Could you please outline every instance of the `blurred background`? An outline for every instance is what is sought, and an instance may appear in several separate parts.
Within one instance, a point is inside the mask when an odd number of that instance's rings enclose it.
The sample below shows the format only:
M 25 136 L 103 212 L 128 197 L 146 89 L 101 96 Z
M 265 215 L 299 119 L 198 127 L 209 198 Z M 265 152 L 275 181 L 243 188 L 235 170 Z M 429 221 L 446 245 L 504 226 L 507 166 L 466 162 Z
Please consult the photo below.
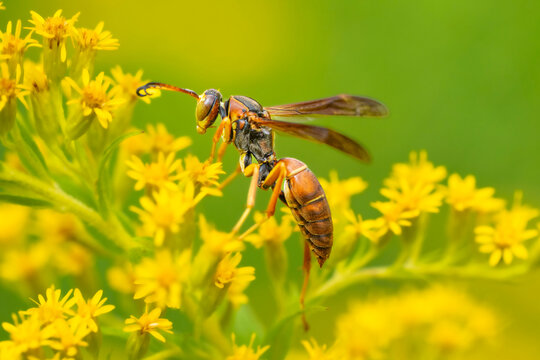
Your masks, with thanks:
M 386 119 L 322 119 L 319 123 L 343 132 L 363 143 L 373 155 L 373 164 L 364 165 L 327 147 L 284 136 L 276 137 L 277 156 L 301 158 L 319 177 L 327 177 L 331 169 L 337 169 L 341 178 L 360 175 L 370 184 L 368 190 L 356 198 L 355 210 L 369 217 L 375 213 L 368 204 L 380 198 L 378 190 L 394 163 L 406 161 L 411 150 L 427 150 L 431 161 L 461 175 L 475 174 L 479 186 L 494 186 L 497 195 L 510 201 L 516 188 L 524 191 L 524 203 L 540 207 L 540 67 L 537 60 L 540 49 L 540 2 L 520 0 L 512 1 L 429 1 L 399 2 L 387 0 L 353 1 L 197 1 L 140 1 L 8 0 L 0 16 L 2 29 L 8 20 L 29 19 L 31 9 L 45 17 L 62 8 L 68 17 L 81 10 L 78 26 L 93 27 L 101 20 L 120 42 L 120 50 L 98 53 L 97 70 L 108 70 L 118 63 L 128 72 L 144 69 L 144 79 L 165 82 L 201 92 L 209 88 L 218 88 L 225 95 L 247 95 L 268 106 L 347 93 L 370 96 L 384 102 L 391 111 Z M 504 336 L 476 357 L 534 359 L 540 358 L 538 343 L 540 316 L 540 274 L 533 274 L 510 283 L 460 283 L 477 298 L 494 307 L 504 320 Z M 149 106 L 141 103 L 135 114 L 136 125 L 143 128 L 146 123 L 164 122 L 174 135 L 190 135 L 194 139 L 193 152 L 203 159 L 210 151 L 211 135 L 201 136 L 196 133 L 194 117 L 195 102 L 188 96 L 167 93 Z M 207 200 L 203 206 L 209 218 L 224 230 L 230 228 L 244 206 L 248 180 L 240 177 L 230 187 L 223 198 Z M 314 333 L 318 338 L 334 336 L 332 328 L 321 326 L 341 312 L 347 300 L 336 300 L 329 304 L 330 310 L 312 323 Z M 6 321 L 22 300 L 1 300 L 0 321 Z M 387 282 L 349 290 L 346 299 L 370 292 L 374 288 L 392 288 L 393 284 Z M 265 282 L 259 278 L 249 289 L 250 297 L 264 299 Z M 225 168 L 232 172 L 237 160 L 237 152 L 231 147 L 227 152 Z M 264 208 L 269 193 L 258 192 L 258 206 Z M 300 250 L 295 242 L 290 247 L 301 262 Z M 262 256 L 252 250 L 252 262 L 262 261 Z

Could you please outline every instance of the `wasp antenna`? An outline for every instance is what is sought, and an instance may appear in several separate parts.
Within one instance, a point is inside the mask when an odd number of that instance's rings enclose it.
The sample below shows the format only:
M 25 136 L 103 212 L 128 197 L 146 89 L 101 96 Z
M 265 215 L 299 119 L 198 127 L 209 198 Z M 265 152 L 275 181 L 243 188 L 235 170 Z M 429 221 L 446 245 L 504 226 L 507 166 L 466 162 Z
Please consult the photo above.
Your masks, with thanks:
M 154 82 L 150 82 L 140 87 L 136 90 L 136 94 L 141 97 L 150 95 L 147 90 L 153 88 L 162 89 L 179 92 L 187 94 L 199 100 L 199 95 L 194 91 L 189 89 L 185 89 L 170 85 L 162 83 Z

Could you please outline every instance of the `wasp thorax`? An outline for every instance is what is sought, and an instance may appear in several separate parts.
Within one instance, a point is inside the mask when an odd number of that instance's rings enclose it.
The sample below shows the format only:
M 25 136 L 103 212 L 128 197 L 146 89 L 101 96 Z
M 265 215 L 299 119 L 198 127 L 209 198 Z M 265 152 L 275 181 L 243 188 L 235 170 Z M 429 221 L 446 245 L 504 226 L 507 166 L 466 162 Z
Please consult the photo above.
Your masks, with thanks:
M 219 112 L 219 108 L 222 98 L 220 92 L 214 89 L 209 89 L 204 92 L 200 97 L 197 104 L 196 111 L 197 127 L 197 131 L 202 134 L 206 133 L 207 128 L 211 126 L 216 119 Z

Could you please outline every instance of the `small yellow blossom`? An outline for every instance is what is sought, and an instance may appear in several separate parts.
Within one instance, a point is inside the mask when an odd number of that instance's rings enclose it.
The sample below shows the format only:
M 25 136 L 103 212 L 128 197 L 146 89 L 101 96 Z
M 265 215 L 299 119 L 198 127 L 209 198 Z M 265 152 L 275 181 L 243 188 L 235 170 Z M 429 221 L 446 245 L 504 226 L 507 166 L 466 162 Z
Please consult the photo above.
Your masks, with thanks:
M 255 334 L 252 335 L 249 345 L 245 345 L 237 346 L 235 336 L 236 335 L 232 334 L 233 350 L 232 354 L 225 359 L 228 360 L 259 360 L 264 353 L 269 349 L 269 346 L 262 347 L 258 346 L 256 350 L 253 349 L 253 345 L 255 338 Z
M 180 308 L 181 304 L 182 290 L 190 274 L 191 255 L 191 251 L 185 251 L 178 255 L 174 255 L 168 250 L 161 250 L 155 253 L 155 258 L 144 258 L 142 262 L 135 267 L 135 285 L 136 291 L 133 298 L 137 299 L 144 298 L 146 303 L 155 303 L 158 307 L 163 308 L 166 306 L 172 308 Z
M 406 183 L 412 188 L 429 184 L 437 184 L 445 178 L 447 173 L 444 166 L 439 166 L 435 167 L 428 159 L 427 152 L 423 151 L 418 152 L 412 151 L 409 157 L 410 163 L 398 163 L 393 166 L 391 176 L 384 181 L 385 186 L 391 189 L 400 187 L 402 182 Z
M 32 281 L 36 280 L 52 255 L 50 247 L 44 243 L 40 242 L 29 245 L 26 249 L 15 248 L 5 252 L 3 255 L 2 263 L 0 269 L 0 275 L 5 279 L 12 281 L 19 281 L 23 280 L 28 281 Z
M 187 136 L 183 136 L 176 138 L 168 132 L 164 124 L 158 123 L 155 127 L 151 124 L 147 125 L 147 131 L 149 144 L 151 152 L 155 154 L 163 153 L 167 154 L 171 153 L 175 153 L 182 150 L 186 148 L 192 144 L 192 140 Z M 144 97 L 141 99 L 145 99 L 149 97 Z
M 245 238 L 246 241 L 252 243 L 256 248 L 260 248 L 265 244 L 280 244 L 287 240 L 291 235 L 293 230 L 292 217 L 288 216 L 282 216 L 279 226 L 276 219 L 274 216 L 263 222 L 267 218 L 264 213 L 257 212 L 254 217 L 255 223 L 261 223 L 257 232 L 249 235 Z
M 138 331 L 141 335 L 147 333 L 148 333 L 160 341 L 165 343 L 165 337 L 158 331 L 163 331 L 172 334 L 172 323 L 168 320 L 164 318 L 160 318 L 161 314 L 161 308 L 156 308 L 148 313 L 148 309 L 146 309 L 145 313 L 139 318 L 132 316 L 128 319 L 125 320 L 124 332 L 133 332 Z
M 32 20 L 28 21 L 35 26 L 29 28 L 35 31 L 35 33 L 44 37 L 44 44 L 52 49 L 55 46 L 60 46 L 60 58 L 62 62 L 65 62 L 67 58 L 67 54 L 65 42 L 65 39 L 70 36 L 74 23 L 78 20 L 79 13 L 75 14 L 71 19 L 67 19 L 62 15 L 62 10 L 58 10 L 52 17 L 45 19 L 37 13 L 31 10 L 31 14 Z
M 156 97 L 160 95 L 159 89 L 155 89 L 149 96 L 139 97 L 136 93 L 136 89 L 148 82 L 149 81 L 143 80 L 142 81 L 143 71 L 139 69 L 134 75 L 129 73 L 124 73 L 120 66 L 117 66 L 111 69 L 111 73 L 117 85 L 116 85 L 114 90 L 118 92 L 122 97 L 127 99 L 131 102 L 134 102 L 140 99 L 146 103 L 150 103 L 150 98 Z M 166 153 L 166 151 L 162 151 Z
M 52 325 L 55 331 L 54 340 L 50 342 L 50 347 L 70 357 L 75 357 L 78 353 L 78 348 L 88 346 L 87 342 L 83 340 L 91 331 L 83 323 L 77 322 L 69 322 L 65 320 L 56 320 Z
M 189 155 L 184 158 L 185 168 L 181 175 L 188 177 L 201 187 L 201 191 L 205 191 L 214 195 L 219 195 L 220 192 L 217 188 L 219 185 L 218 179 L 220 174 L 226 173 L 222 169 L 222 162 L 210 163 L 206 162 L 202 163 L 196 156 Z
M 43 346 L 50 344 L 50 339 L 55 333 L 55 331 L 51 325 L 46 325 L 38 318 L 37 314 L 32 314 L 28 315 L 23 312 L 19 312 L 18 316 L 12 314 L 13 324 L 5 322 L 2 325 L 3 329 L 9 333 L 10 340 L 9 343 L 17 353 L 24 353 L 32 349 L 37 349 Z
M 134 156 L 140 156 L 149 152 L 150 150 L 149 139 L 147 134 L 141 131 L 141 133 L 134 136 L 129 137 L 122 142 L 120 146 L 122 151 L 123 158 L 128 158 L 129 155 Z M 137 129 L 133 128 L 128 131 L 132 132 Z
M 32 32 L 28 33 L 23 39 L 21 36 L 22 22 L 18 20 L 15 27 L 15 31 L 12 33 L 13 26 L 11 21 L 8 22 L 5 33 L 0 31 L 0 60 L 6 60 L 11 65 L 10 70 L 15 74 L 16 65 L 21 65 L 23 56 L 27 48 L 35 46 L 38 46 L 37 41 L 31 38 Z
M 46 290 L 45 298 L 42 294 L 38 294 L 38 301 L 33 301 L 39 306 L 28 310 L 29 314 L 38 314 L 38 319 L 44 323 L 51 323 L 58 319 L 62 320 L 66 318 L 66 315 L 72 313 L 71 309 L 75 303 L 75 299 L 70 298 L 73 290 L 70 290 L 61 298 L 61 291 L 53 285 Z
M 131 207 L 132 211 L 138 214 L 141 221 L 144 234 L 154 237 L 155 246 L 162 246 L 168 234 L 174 234 L 178 233 L 180 229 L 180 225 L 184 220 L 184 215 L 199 201 L 200 196 L 196 197 L 194 193 L 194 186 L 189 180 L 184 186 L 183 191 L 170 192 L 161 188 L 158 192 L 153 192 L 152 197 L 143 196 L 140 200 L 142 209 L 135 207 Z
M 495 189 L 491 187 L 477 189 L 475 176 L 469 175 L 462 179 L 458 174 L 452 174 L 448 179 L 448 186 L 446 190 L 446 202 L 452 206 L 457 211 L 464 211 L 469 209 L 482 213 L 493 212 L 501 209 L 504 205 L 504 200 L 493 198 L 493 196 Z
M 77 310 L 74 317 L 75 321 L 93 332 L 97 332 L 98 328 L 96 318 L 113 310 L 114 310 L 115 306 L 109 304 L 105 305 L 107 298 L 102 298 L 103 290 L 99 290 L 91 299 L 85 300 L 79 289 L 75 289 L 74 294 L 74 298 L 77 306 Z
M 118 39 L 114 39 L 109 31 L 103 31 L 104 22 L 99 22 L 94 29 L 81 28 L 71 27 L 71 37 L 74 45 L 79 51 L 98 50 L 114 50 L 118 49 L 119 45 Z
M 200 236 L 203 241 L 203 247 L 212 254 L 219 255 L 226 254 L 232 252 L 244 250 L 244 245 L 242 241 L 229 233 L 219 231 L 209 224 L 203 214 L 200 214 L 199 219 L 199 224 Z
M 335 357 L 331 352 L 331 350 L 327 349 L 327 346 L 325 345 L 320 346 L 315 339 L 311 338 L 310 341 L 304 340 L 301 342 L 309 356 L 309 360 L 338 360 L 338 357 Z
M 419 211 L 417 210 L 405 211 L 402 206 L 396 203 L 391 201 L 387 202 L 381 202 L 380 201 L 371 203 L 371 206 L 380 211 L 384 220 L 383 228 L 385 233 L 389 230 L 393 232 L 396 235 L 401 235 L 402 231 L 402 227 L 407 227 L 412 225 L 410 219 L 418 217 Z
M 37 232 L 41 239 L 52 244 L 57 244 L 72 241 L 76 238 L 79 231 L 80 231 L 79 224 L 76 217 L 72 214 L 68 213 L 61 213 L 48 209 L 44 209 L 37 212 Z
M 381 194 L 390 200 L 396 203 L 406 211 L 412 211 L 435 213 L 439 212 L 439 208 L 442 204 L 442 200 L 444 195 L 441 191 L 437 190 L 433 184 L 424 184 L 418 183 L 411 187 L 406 181 L 399 181 L 399 186 L 392 188 L 384 188 L 380 190 Z
M 340 180 L 336 171 L 332 170 L 329 175 L 329 180 L 320 179 L 321 185 L 323 188 L 332 210 L 345 209 L 350 208 L 350 201 L 351 197 L 364 191 L 367 187 L 367 183 L 360 177 L 352 177 L 344 180 Z
M 112 97 L 109 93 L 109 88 L 111 85 L 111 80 L 105 76 L 103 72 L 99 73 L 95 80 L 90 80 L 89 72 L 86 68 L 82 73 L 82 88 L 72 79 L 66 76 L 65 80 L 70 87 L 76 90 L 80 97 L 68 101 L 67 104 L 73 104 L 79 107 L 84 117 L 87 118 L 91 116 L 95 116 L 103 128 L 107 129 L 113 118 L 112 112 L 126 101 L 117 97 Z
M 159 153 L 157 161 L 149 164 L 144 164 L 138 156 L 132 156 L 131 160 L 126 163 L 132 169 L 127 172 L 127 174 L 136 181 L 135 190 L 141 190 L 146 187 L 150 190 L 158 190 L 164 188 L 172 191 L 176 190 L 177 186 L 174 181 L 179 179 L 178 171 L 181 169 L 181 160 L 175 160 L 174 153 L 170 153 L 165 157 L 164 153 Z
M 21 69 L 18 65 L 14 79 L 10 74 L 8 66 L 4 61 L 0 65 L 1 74 L 0 83 L 0 136 L 6 133 L 14 126 L 17 109 L 17 99 L 28 109 L 28 106 L 24 97 L 28 93 L 19 82 L 21 74 Z
M 28 207 L 4 203 L 0 203 L 0 219 L 3 219 L 0 223 L 0 245 L 7 245 L 19 243 L 19 242 L 24 236 L 28 222 L 30 211 Z
M 254 272 L 255 274 L 255 268 L 250 266 L 246 267 L 237 267 L 241 260 L 242 256 L 239 252 L 233 255 L 229 254 L 219 263 L 216 273 L 215 278 L 215 285 L 219 288 L 224 288 L 228 284 L 233 283 L 237 281 L 244 282 L 249 282 L 255 279 Z
M 344 233 L 353 235 L 358 236 L 364 236 L 373 243 L 378 243 L 381 238 L 387 233 L 387 229 L 385 226 L 386 222 L 382 216 L 376 219 L 370 219 L 364 220 L 359 213 L 356 217 L 352 210 L 348 209 L 344 214 L 344 215 L 348 222 L 344 229 Z
M 136 290 L 135 285 L 135 279 L 136 279 L 133 267 L 130 262 L 126 262 L 123 266 L 113 266 L 107 270 L 107 279 L 109 284 L 113 289 L 122 293 L 129 294 L 135 293 Z

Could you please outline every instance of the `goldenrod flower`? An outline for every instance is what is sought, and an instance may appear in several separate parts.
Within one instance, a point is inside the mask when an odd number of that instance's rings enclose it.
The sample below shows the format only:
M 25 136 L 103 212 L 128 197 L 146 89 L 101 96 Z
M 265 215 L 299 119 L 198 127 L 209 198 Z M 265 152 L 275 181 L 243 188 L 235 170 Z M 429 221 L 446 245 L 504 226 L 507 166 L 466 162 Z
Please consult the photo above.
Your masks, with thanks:
M 255 223 L 262 222 L 257 232 L 249 235 L 245 238 L 246 241 L 252 243 L 256 248 L 260 248 L 265 244 L 281 244 L 291 236 L 293 229 L 291 217 L 287 216 L 282 216 L 279 226 L 274 215 L 269 219 L 263 222 L 262 221 L 267 218 L 265 213 L 256 212 L 254 218 Z
M 30 314 L 37 314 L 39 320 L 45 323 L 51 323 L 58 319 L 65 319 L 67 314 L 71 314 L 72 310 L 71 309 L 75 303 L 75 299 L 70 298 L 73 291 L 71 288 L 62 298 L 61 295 L 61 291 L 53 285 L 47 289 L 45 297 L 39 293 L 38 297 L 38 301 L 34 301 L 39 307 L 32 308 L 27 311 Z
M 363 236 L 370 240 L 373 243 L 378 243 L 380 239 L 387 233 L 387 229 L 385 226 L 386 222 L 382 216 L 376 219 L 370 219 L 364 220 L 359 213 L 356 217 L 352 210 L 348 209 L 344 214 L 345 218 L 348 220 L 348 224 L 345 226 L 344 231 L 347 234 L 351 234 L 357 236 Z
M 192 140 L 187 136 L 183 136 L 176 138 L 168 132 L 164 124 L 158 123 L 155 127 L 151 124 L 147 125 L 147 133 L 150 150 L 153 154 L 158 154 L 162 152 L 163 154 L 175 153 L 182 150 L 186 148 L 192 144 Z M 141 99 L 145 99 L 149 97 L 144 97 Z
M 181 160 L 175 160 L 175 153 L 169 153 L 166 158 L 163 152 L 158 154 L 157 161 L 149 164 L 144 164 L 138 156 L 131 156 L 131 161 L 127 161 L 127 165 L 132 169 L 127 172 L 127 175 L 136 180 L 135 186 L 135 190 L 141 190 L 146 187 L 149 190 L 155 190 L 166 189 L 172 191 L 178 189 L 175 183 L 180 177 L 177 172 L 181 170 Z
M 62 10 L 57 10 L 52 17 L 45 19 L 37 13 L 33 11 L 30 12 L 32 18 L 29 22 L 34 25 L 28 29 L 31 29 L 36 33 L 44 37 L 44 43 L 51 49 L 55 46 L 60 48 L 60 58 L 62 62 L 65 62 L 67 58 L 67 53 L 65 43 L 65 39 L 70 36 L 74 24 L 77 20 L 80 13 L 76 13 L 71 19 L 67 19 L 62 15 Z
M 139 97 L 136 93 L 137 88 L 147 83 L 147 80 L 142 80 L 143 72 L 142 70 L 138 70 L 135 74 L 125 73 L 119 65 L 111 69 L 111 73 L 117 85 L 115 87 L 115 91 L 119 92 L 121 96 L 127 99 L 131 102 L 135 102 L 140 99 L 146 103 L 150 103 L 151 98 L 156 97 L 160 95 L 159 89 L 152 89 L 153 91 L 148 93 L 152 96 Z M 166 151 L 163 152 L 167 153 Z
M 391 189 L 400 187 L 402 182 L 407 183 L 412 189 L 418 185 L 437 184 L 445 178 L 447 173 L 445 167 L 441 166 L 436 167 L 430 162 L 428 160 L 427 152 L 422 150 L 419 154 L 413 150 L 410 154 L 409 159 L 410 163 L 398 163 L 393 166 L 391 176 L 384 181 L 385 186 Z
M 21 240 L 25 233 L 28 222 L 30 211 L 29 207 L 22 206 L 5 203 L 0 203 L 0 219 L 3 219 L 0 223 L 0 246 L 13 244 L 17 244 Z
M 426 184 L 418 183 L 411 187 L 406 181 L 399 181 L 399 185 L 393 188 L 383 188 L 379 191 L 383 196 L 402 207 L 406 211 L 418 211 L 418 214 L 425 212 L 435 213 L 439 212 L 439 208 L 442 204 L 442 200 L 444 196 L 442 192 L 437 190 L 433 184 Z
M 90 329 L 82 323 L 63 320 L 56 320 L 52 325 L 55 332 L 54 339 L 49 344 L 51 348 L 60 352 L 70 357 L 75 357 L 78 353 L 78 347 L 87 347 L 88 343 L 83 340 L 90 332 Z
M 160 341 L 165 343 L 165 337 L 158 331 L 163 331 L 172 334 L 172 323 L 168 320 L 164 318 L 160 318 L 161 314 L 161 308 L 156 308 L 149 312 L 147 308 L 140 318 L 133 316 L 125 320 L 125 326 L 123 330 L 126 332 L 133 332 L 138 331 L 141 335 L 147 333 L 148 333 Z
M 154 237 L 155 246 L 162 246 L 168 234 L 174 234 L 178 233 L 180 229 L 179 225 L 184 221 L 184 216 L 198 201 L 200 197 L 196 198 L 194 192 L 194 185 L 189 181 L 183 185 L 183 189 L 174 192 L 170 192 L 163 188 L 158 191 L 153 192 L 152 197 L 143 196 L 140 200 L 142 209 L 135 207 L 129 208 L 134 212 L 138 214 L 142 224 L 142 228 L 145 235 Z
M 237 281 L 246 282 L 253 281 L 255 278 L 254 274 L 255 272 L 255 268 L 250 266 L 237 268 L 243 256 L 239 252 L 233 255 L 229 254 L 219 263 L 215 276 L 215 285 L 219 288 L 224 288 L 228 284 L 233 283 Z
M 309 360 L 338 360 L 339 358 L 332 354 L 330 350 L 324 345 L 320 346 L 315 339 L 311 338 L 310 341 L 305 340 L 301 341 L 301 342 L 309 356 Z
M 65 242 L 73 241 L 77 236 L 80 229 L 77 219 L 73 214 L 67 213 L 61 213 L 48 209 L 42 209 L 37 212 L 36 222 L 38 234 L 40 238 L 51 245 L 59 244 Z
M 469 209 L 482 213 L 493 212 L 501 209 L 504 205 L 504 200 L 493 198 L 493 196 L 495 189 L 491 187 L 477 189 L 475 176 L 469 175 L 462 179 L 458 174 L 452 174 L 448 179 L 448 186 L 446 190 L 446 202 L 452 206 L 457 211 L 464 211 Z
M 199 219 L 199 224 L 200 236 L 203 241 L 203 247 L 211 253 L 217 255 L 221 255 L 237 251 L 241 251 L 245 248 L 243 242 L 229 233 L 222 232 L 217 230 L 211 225 L 207 221 L 203 214 L 200 214 Z
M 185 251 L 178 255 L 174 255 L 168 250 L 161 250 L 155 253 L 155 258 L 144 258 L 141 263 L 135 267 L 135 285 L 136 291 L 134 295 L 135 299 L 144 298 L 145 303 L 155 303 L 159 307 L 163 308 L 166 306 L 172 308 L 180 308 L 181 304 L 182 290 L 185 282 L 188 278 L 190 274 L 191 255 L 190 251 Z
M 135 285 L 135 279 L 136 279 L 133 267 L 130 262 L 126 262 L 123 266 L 113 266 L 107 270 L 107 279 L 109 284 L 113 289 L 122 293 L 129 294 L 135 293 L 136 290 Z
M 85 300 L 79 289 L 75 289 L 74 294 L 74 299 L 77 306 L 77 310 L 74 318 L 75 322 L 93 332 L 98 332 L 98 327 L 96 321 L 97 317 L 114 310 L 115 306 L 109 304 L 105 305 L 107 298 L 102 298 L 103 290 L 99 290 L 91 299 Z
M 118 49 L 119 45 L 118 39 L 114 39 L 109 31 L 103 31 L 104 22 L 99 22 L 94 29 L 81 28 L 71 27 L 71 35 L 74 46 L 78 51 L 97 50 L 114 50 Z
M 340 180 L 336 171 L 332 170 L 329 175 L 329 180 L 320 179 L 320 183 L 324 190 L 330 205 L 333 210 L 342 209 L 347 209 L 350 205 L 350 199 L 352 196 L 362 192 L 367 188 L 367 183 L 360 177 L 352 177 L 344 180 Z
M 130 137 L 124 140 L 120 145 L 122 152 L 123 159 L 127 157 L 125 155 L 140 156 L 149 152 L 150 151 L 149 138 L 147 134 L 141 131 L 141 133 Z M 134 131 L 137 129 L 133 128 L 129 131 Z
M 42 270 L 46 265 L 51 256 L 50 246 L 40 242 L 29 245 L 27 249 L 23 249 L 15 248 L 5 252 L 3 258 L 0 271 L 2 278 L 12 281 L 31 281 L 36 279 L 40 275 Z
M 181 174 L 182 176 L 186 176 L 193 180 L 196 184 L 200 186 L 201 190 L 213 195 L 219 195 L 222 193 L 217 188 L 219 185 L 218 179 L 220 174 L 226 173 L 222 169 L 222 162 L 210 163 L 206 162 L 202 163 L 196 156 L 189 155 L 184 158 L 184 170 Z
M 8 332 L 10 338 L 9 343 L 13 349 L 13 352 L 21 354 L 33 349 L 38 349 L 43 346 L 50 344 L 51 337 L 55 334 L 55 330 L 50 324 L 48 325 L 38 318 L 37 314 L 31 314 L 29 315 L 19 311 L 18 315 L 12 314 L 13 324 L 5 322 L 2 325 L 3 329 Z
M 118 98 L 111 97 L 109 93 L 109 88 L 112 82 L 109 78 L 105 76 L 103 72 L 99 73 L 95 80 L 90 80 L 89 72 L 85 69 L 82 74 L 82 82 L 83 86 L 79 87 L 75 81 L 68 77 L 64 79 L 70 87 L 76 90 L 80 97 L 68 101 L 67 104 L 73 104 L 79 107 L 84 119 L 80 121 L 85 121 L 89 126 L 92 120 L 96 117 L 103 128 L 107 129 L 113 118 L 112 112 L 122 104 L 125 100 Z
M 5 33 L 0 31 L 0 60 L 5 60 L 9 65 L 9 69 L 13 76 L 15 75 L 17 66 L 22 66 L 22 61 L 24 53 L 28 47 L 38 46 L 37 41 L 31 38 L 32 33 L 30 32 L 22 39 L 21 34 L 22 24 L 20 20 L 17 20 L 15 30 L 12 35 L 12 30 L 13 26 L 11 21 L 8 22 Z
M 372 202 L 371 206 L 380 211 L 384 220 L 384 225 L 382 226 L 385 234 L 388 230 L 392 231 L 396 235 L 401 235 L 402 231 L 402 227 L 407 227 L 412 225 L 410 219 L 418 217 L 419 213 L 419 210 L 415 210 L 405 211 L 400 204 L 398 204 L 392 201 L 384 202 L 379 201 L 377 202 Z
M 17 109 L 16 98 L 28 109 L 24 96 L 28 94 L 28 91 L 24 90 L 19 82 L 21 73 L 21 69 L 19 66 L 13 79 L 10 75 L 7 63 L 3 62 L 0 65 L 1 74 L 0 83 L 0 136 L 5 134 L 14 126 Z
M 249 345 L 245 345 L 237 346 L 236 341 L 235 334 L 232 334 L 233 350 L 232 354 L 225 359 L 228 360 L 256 360 L 260 359 L 263 354 L 268 350 L 270 346 L 266 346 L 262 347 L 258 346 L 256 350 L 253 349 L 253 345 L 255 338 L 255 334 L 252 335 Z

